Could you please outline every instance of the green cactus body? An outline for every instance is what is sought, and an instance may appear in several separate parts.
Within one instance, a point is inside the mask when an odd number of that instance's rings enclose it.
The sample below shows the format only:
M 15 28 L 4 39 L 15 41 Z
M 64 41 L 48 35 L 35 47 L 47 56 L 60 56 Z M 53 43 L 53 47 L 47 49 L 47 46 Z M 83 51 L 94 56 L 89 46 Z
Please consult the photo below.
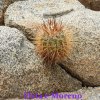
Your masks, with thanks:
M 71 45 L 69 42 L 70 39 L 72 39 L 67 36 L 69 36 L 64 29 L 64 27 L 62 26 L 63 25 L 58 23 L 54 20 L 50 20 L 46 23 L 42 23 L 44 24 L 40 26 L 42 26 L 38 31 L 35 38 L 36 42 L 35 40 L 36 48 L 37 52 L 40 54 L 43 59 L 44 62 L 48 64 L 55 64 L 65 59 L 66 56 L 68 55 L 69 49 Z

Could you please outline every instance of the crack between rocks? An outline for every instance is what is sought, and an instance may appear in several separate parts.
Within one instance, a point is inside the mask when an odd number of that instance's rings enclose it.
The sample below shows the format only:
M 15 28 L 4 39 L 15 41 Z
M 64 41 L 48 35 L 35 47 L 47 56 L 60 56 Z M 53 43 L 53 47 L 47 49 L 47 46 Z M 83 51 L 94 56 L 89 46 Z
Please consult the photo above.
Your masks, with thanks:
M 83 80 L 79 75 L 75 74 L 68 68 L 63 64 L 61 63 L 57 64 L 64 70 L 65 70 L 66 74 L 67 73 L 72 77 L 76 79 L 82 83 L 82 87 L 89 87 L 90 86 L 95 87 L 94 84 L 93 86 L 91 82 L 91 84 L 88 82 L 83 81 Z
M 45 12 L 43 15 L 44 18 L 55 18 L 60 17 L 69 13 L 75 10 L 73 9 L 69 9 L 71 10 L 68 10 L 60 12 L 47 14 Z

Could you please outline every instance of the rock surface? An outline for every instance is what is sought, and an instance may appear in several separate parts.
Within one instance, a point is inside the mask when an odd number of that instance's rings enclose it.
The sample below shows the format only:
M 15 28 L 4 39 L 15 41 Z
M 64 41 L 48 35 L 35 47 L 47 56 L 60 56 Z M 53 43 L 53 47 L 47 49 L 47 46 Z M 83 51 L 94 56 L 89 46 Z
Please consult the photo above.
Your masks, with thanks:
M 100 43 L 100 12 L 93 11 L 85 8 L 82 4 L 77 1 L 79 0 L 70 0 L 72 1 L 64 0 L 59 0 L 58 2 L 53 0 L 48 1 L 44 0 L 42 0 L 34 2 L 31 0 L 27 1 L 19 2 L 12 4 L 14 5 L 9 6 L 5 15 L 5 25 L 15 27 L 25 32 L 26 37 L 30 40 L 32 40 L 36 31 L 36 27 L 37 25 L 42 23 L 44 19 L 45 20 L 46 20 L 43 16 L 44 13 L 56 13 L 61 12 L 67 10 L 74 9 L 74 11 L 73 11 L 68 14 L 63 15 L 57 18 L 57 20 L 62 20 L 63 24 L 65 24 L 69 29 L 73 30 L 73 49 L 72 53 L 66 61 L 61 63 L 67 72 L 68 72 L 74 77 L 75 77 L 82 81 L 84 85 L 93 86 L 100 86 Z
M 80 95 L 80 99 L 77 99 L 78 100 L 100 100 L 100 87 L 93 88 L 89 87 L 90 88 L 84 88 L 79 90 L 75 92 L 67 92 L 59 93 L 59 95 L 62 95 L 69 94 L 67 95 L 72 94 L 76 94 L 77 95 L 78 94 L 83 96 L 81 97 Z M 47 98 L 44 97 L 43 99 L 35 99 L 37 98 L 31 100 L 70 100 L 68 99 L 75 100 L 76 100 L 76 99 L 70 99 L 72 98 L 72 95 L 69 99 L 68 97 L 65 99 L 63 96 L 63 99 L 59 97 L 57 98 L 52 97 L 54 96 L 50 96 Z M 15 98 L 17 99 L 6 99 L 9 100 L 23 100 L 25 99 L 21 99 Z
M 40 58 L 38 54 L 37 55 L 35 49 L 34 45 L 29 42 L 23 34 L 23 33 L 18 30 L 17 29 L 4 26 L 0 26 L 0 98 L 9 98 L 23 98 L 23 94 L 26 90 L 27 92 L 31 91 L 33 93 L 40 93 L 45 94 L 43 93 L 48 93 L 48 94 L 55 91 L 56 92 L 73 91 L 81 88 L 81 82 L 80 82 L 76 79 L 73 78 L 69 75 L 59 66 L 55 66 L 49 67 L 51 66 L 45 66 Z
M 71 74 L 75 76 L 82 81 L 83 81 L 83 83 L 89 86 L 100 86 L 100 22 L 100 12 L 95 12 L 88 9 L 84 10 L 75 12 L 70 15 L 65 16 L 62 18 L 63 22 L 66 22 L 66 26 L 68 25 L 74 31 L 73 38 L 73 50 L 70 56 L 69 55 L 69 59 L 66 59 L 66 65 L 65 63 L 66 68 Z
M 84 6 L 93 10 L 100 11 L 100 0 L 79 0 L 83 5 L 86 5 Z
M 77 10 L 81 8 L 81 9 L 83 8 L 84 10 L 84 6 L 83 6 L 77 1 L 73 2 L 71 1 L 69 2 L 65 0 L 66 1 L 61 0 L 57 1 L 59 0 L 54 1 L 56 0 L 30 0 L 28 1 L 24 1 L 15 3 L 8 8 L 5 14 L 5 24 L 8 26 L 15 27 L 20 30 L 24 31 L 25 34 L 27 38 L 31 41 L 32 41 L 34 37 L 34 33 L 36 32 L 36 28 L 37 24 L 40 24 L 44 21 L 42 20 L 46 20 L 43 17 L 43 13 L 47 13 L 53 11 L 53 13 L 57 11 L 58 12 L 72 9 Z M 68 6 L 67 4 L 68 2 Z
M 0 25 L 4 24 L 4 14 L 7 8 L 10 4 L 15 2 L 16 1 L 26 1 L 24 0 L 0 0 Z
M 5 9 L 11 4 L 17 1 L 26 1 L 24 0 L 2 0 L 3 2 L 4 9 Z
M 3 0 L 0 0 L 0 25 L 3 24 L 4 19 L 3 16 Z

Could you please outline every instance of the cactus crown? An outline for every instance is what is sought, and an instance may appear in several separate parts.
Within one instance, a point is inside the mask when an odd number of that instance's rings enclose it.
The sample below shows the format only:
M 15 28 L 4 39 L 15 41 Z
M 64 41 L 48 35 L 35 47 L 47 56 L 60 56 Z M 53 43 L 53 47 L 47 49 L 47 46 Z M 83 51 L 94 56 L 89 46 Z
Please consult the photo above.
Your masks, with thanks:
M 64 25 L 63 27 L 62 23 L 57 23 L 55 19 L 49 19 L 48 21 L 43 23 L 39 28 L 37 33 L 36 34 L 35 40 L 36 48 L 37 52 L 40 54 L 43 59 L 44 62 L 50 65 L 53 64 L 55 64 L 65 59 L 65 57 L 67 57 L 69 49 L 68 47 L 70 47 L 67 45 L 71 45 L 68 42 L 69 40 L 67 36 L 67 33 L 62 29 L 64 29 Z

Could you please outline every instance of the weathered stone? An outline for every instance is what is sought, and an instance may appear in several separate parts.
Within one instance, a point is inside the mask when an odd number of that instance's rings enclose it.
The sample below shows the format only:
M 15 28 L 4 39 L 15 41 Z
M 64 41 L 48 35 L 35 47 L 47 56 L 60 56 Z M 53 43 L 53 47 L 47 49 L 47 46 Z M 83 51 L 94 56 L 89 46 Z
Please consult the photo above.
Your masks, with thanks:
M 3 5 L 5 9 L 11 4 L 17 1 L 26 1 L 24 0 L 1 0 L 3 1 Z
M 92 10 L 87 9 L 86 10 L 78 11 L 74 13 L 70 14 L 72 15 L 68 15 L 62 18 L 63 22 L 66 22 L 66 26 L 70 26 L 70 29 L 73 29 L 74 32 L 73 37 L 73 49 L 71 54 L 66 61 L 67 63 L 65 64 L 66 68 L 67 71 L 68 69 L 70 73 L 75 76 L 82 81 L 85 85 L 94 86 L 100 86 L 100 22 L 100 13 L 91 11 Z
M 73 91 L 81 88 L 81 82 L 76 79 L 73 78 L 69 75 L 59 66 L 47 66 L 42 63 L 42 60 L 36 52 L 35 49 L 34 45 L 29 42 L 23 34 L 23 33 L 18 30 L 17 29 L 4 26 L 1 26 L 0 29 L 0 98 L 18 98 L 22 98 L 25 96 L 23 95 L 25 91 L 29 92 L 30 91 L 33 93 L 42 93 L 40 94 L 48 93 L 48 94 L 55 91 L 58 92 L 69 91 Z
M 26 1 L 24 0 L 0 0 L 0 25 L 4 24 L 4 14 L 9 5 L 15 2 L 16 1 Z
M 9 7 L 6 12 L 5 15 L 5 23 L 6 25 L 11 27 L 15 27 L 20 30 L 24 31 L 25 34 L 27 38 L 31 41 L 33 40 L 35 32 L 36 32 L 36 26 L 39 24 L 43 23 L 43 20 L 45 20 L 45 18 L 43 18 L 43 14 L 46 13 L 52 13 L 64 11 L 72 9 L 77 10 L 81 8 L 82 9 L 84 9 L 84 5 L 83 7 L 78 1 L 74 2 L 69 2 L 61 0 L 57 1 L 59 0 L 54 1 L 56 0 L 39 0 L 33 1 L 35 0 L 28 0 L 30 1 L 25 2 L 27 1 L 17 2 L 10 6 Z
M 5 12 L 9 5 L 17 1 L 25 1 L 25 0 L 2 0 L 2 6 L 3 6 L 3 13 L 5 13 Z M 27 0 L 26 1 L 27 1 Z
M 84 6 L 93 10 L 100 11 L 100 0 L 79 0 L 83 5 L 86 5 Z
M 0 0 L 0 25 L 3 24 L 4 20 L 3 13 L 3 0 Z
M 62 23 L 66 25 L 65 26 L 69 27 L 69 29 L 73 30 L 74 34 L 73 35 L 73 50 L 69 58 L 70 60 L 70 62 L 67 58 L 66 61 L 68 60 L 69 61 L 65 64 L 63 62 L 61 63 L 65 65 L 63 67 L 65 67 L 66 71 L 70 72 L 74 77 L 76 77 L 83 82 L 83 84 L 91 86 L 100 86 L 100 43 L 100 12 L 95 12 L 82 6 L 82 4 L 77 1 L 79 0 L 71 0 L 69 3 L 68 0 L 59 0 L 58 2 L 53 0 L 49 1 L 42 0 L 34 2 L 31 0 L 30 1 L 20 2 L 15 3 L 8 8 L 7 11 L 5 15 L 5 24 L 9 26 L 15 27 L 21 30 L 26 31 L 26 37 L 30 40 L 34 39 L 34 35 L 36 31 L 36 27 L 37 25 L 42 23 L 42 22 L 47 19 L 43 17 L 43 14 L 54 13 L 59 13 L 59 14 L 63 11 L 72 9 L 75 10 L 67 14 L 62 15 L 59 17 L 57 17 L 57 20 L 62 20 Z

